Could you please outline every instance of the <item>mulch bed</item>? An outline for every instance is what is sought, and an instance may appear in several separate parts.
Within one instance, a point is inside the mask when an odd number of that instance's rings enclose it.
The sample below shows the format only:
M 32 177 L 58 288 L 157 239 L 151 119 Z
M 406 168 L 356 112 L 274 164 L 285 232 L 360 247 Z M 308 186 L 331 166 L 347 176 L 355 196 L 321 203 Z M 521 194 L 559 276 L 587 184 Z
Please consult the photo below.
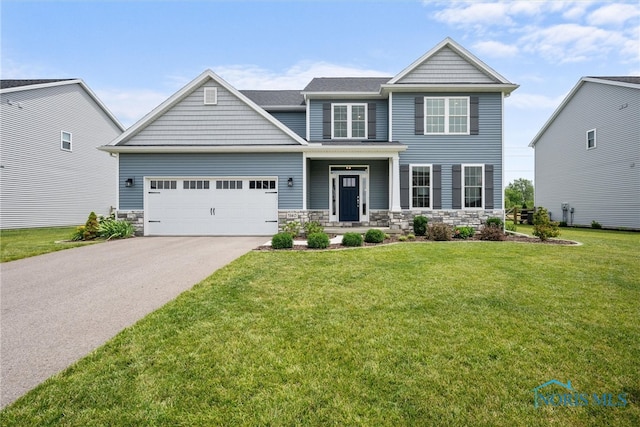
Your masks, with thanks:
M 551 239 L 546 241 L 541 241 L 539 238 L 519 235 L 507 234 L 504 241 L 507 242 L 515 242 L 535 244 L 560 245 L 576 245 L 579 243 L 572 241 L 555 239 Z M 364 242 L 362 247 L 379 246 L 402 242 L 398 239 L 399 235 L 391 235 L 390 239 L 385 239 L 384 243 L 370 243 Z M 413 240 L 406 240 L 405 243 L 422 242 L 440 243 L 438 242 L 431 241 L 422 236 L 418 236 Z M 482 241 L 477 237 L 472 237 L 465 240 L 459 239 L 451 239 L 452 242 L 465 242 Z M 331 244 L 324 250 L 335 249 L 346 249 L 347 247 L 340 244 Z M 304 245 L 294 245 L 294 248 L 287 250 L 309 250 L 313 251 L 318 249 L 310 249 Z M 260 246 L 254 250 L 263 250 L 272 251 L 276 250 L 269 246 Z M 335 235 L 328 236 L 332 239 Z

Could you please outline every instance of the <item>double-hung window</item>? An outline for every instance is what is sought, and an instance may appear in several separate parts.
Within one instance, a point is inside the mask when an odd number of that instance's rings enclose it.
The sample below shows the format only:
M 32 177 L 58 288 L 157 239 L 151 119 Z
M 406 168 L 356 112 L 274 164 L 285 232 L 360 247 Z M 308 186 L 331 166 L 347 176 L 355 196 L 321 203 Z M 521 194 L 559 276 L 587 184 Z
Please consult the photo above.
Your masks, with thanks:
M 431 208 L 431 186 L 432 182 L 431 175 L 431 165 L 411 165 L 410 169 L 411 177 L 411 191 L 410 208 Z
M 342 138 L 347 139 L 355 138 L 362 139 L 367 139 L 367 104 L 332 104 L 332 138 L 338 139 Z
M 68 151 L 72 151 L 72 134 L 69 132 L 62 131 L 61 134 L 61 144 L 60 146 L 61 150 Z
M 424 103 L 425 107 L 425 111 L 424 124 L 425 134 L 459 134 L 468 135 L 470 126 L 469 101 L 469 97 L 425 97 Z
M 484 169 L 482 165 L 463 165 L 462 170 L 463 194 L 463 208 L 483 208 L 483 196 L 484 188 L 483 181 Z
M 593 129 L 586 132 L 586 148 L 588 149 L 592 149 L 596 147 L 596 131 L 597 130 Z

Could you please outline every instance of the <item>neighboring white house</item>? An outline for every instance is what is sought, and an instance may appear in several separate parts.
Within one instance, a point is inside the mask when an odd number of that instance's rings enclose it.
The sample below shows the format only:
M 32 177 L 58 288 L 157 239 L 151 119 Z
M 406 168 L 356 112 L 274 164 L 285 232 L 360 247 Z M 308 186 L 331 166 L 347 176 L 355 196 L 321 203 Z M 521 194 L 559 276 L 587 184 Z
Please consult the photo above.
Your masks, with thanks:
M 640 229 L 640 77 L 622 77 L 584 77 L 578 82 L 529 145 L 535 149 L 535 205 L 548 208 L 554 221 L 566 221 L 570 225 L 590 225 L 595 220 L 604 227 Z
M 91 211 L 106 216 L 117 203 L 117 159 L 97 149 L 120 135 L 125 130 L 119 122 L 82 80 L 78 79 L 50 80 L 1 80 L 0 93 L 0 228 L 5 229 L 72 225 L 84 223 Z

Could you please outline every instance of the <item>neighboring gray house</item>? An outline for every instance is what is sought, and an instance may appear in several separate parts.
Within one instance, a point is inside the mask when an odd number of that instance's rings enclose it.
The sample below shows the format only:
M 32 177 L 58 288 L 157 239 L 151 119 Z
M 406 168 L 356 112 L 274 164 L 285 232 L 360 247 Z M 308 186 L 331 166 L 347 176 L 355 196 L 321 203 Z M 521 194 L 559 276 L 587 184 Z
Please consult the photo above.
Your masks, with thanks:
M 77 225 L 84 224 L 91 210 L 106 216 L 117 203 L 117 159 L 97 149 L 122 133 L 125 129 L 81 79 L 66 79 L 62 80 L 1 80 L 0 93 L 0 229 Z
M 590 226 L 593 220 L 605 227 L 640 229 L 640 77 L 583 77 L 575 86 L 535 137 L 529 145 L 535 149 L 535 205 L 548 208 L 554 221 L 566 221 L 570 225 Z
M 279 91 L 239 91 L 208 69 L 108 145 L 101 149 L 119 156 L 119 216 L 137 220 L 145 235 L 272 235 L 288 221 L 320 220 L 324 225 L 342 226 L 365 225 L 409 229 L 414 215 L 423 214 L 435 221 L 478 225 L 489 216 L 503 216 L 503 99 L 519 86 L 510 82 L 448 37 L 393 78 L 314 78 L 303 90 Z

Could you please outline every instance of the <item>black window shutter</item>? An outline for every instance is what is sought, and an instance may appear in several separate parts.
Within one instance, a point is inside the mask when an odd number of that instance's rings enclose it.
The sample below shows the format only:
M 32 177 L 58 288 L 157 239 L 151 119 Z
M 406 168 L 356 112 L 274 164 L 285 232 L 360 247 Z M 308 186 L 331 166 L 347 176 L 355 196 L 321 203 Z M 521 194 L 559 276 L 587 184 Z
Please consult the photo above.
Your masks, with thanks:
M 409 174 L 409 164 L 402 165 L 402 163 L 399 168 L 400 170 L 400 204 L 402 209 L 409 209 L 409 187 L 410 189 L 409 182 L 410 179 Z
M 462 209 L 462 194 L 461 165 L 457 164 L 452 166 L 452 198 L 453 196 L 452 205 L 452 209 Z
M 433 165 L 432 170 L 432 188 L 433 192 L 432 199 L 432 209 L 442 209 L 442 201 L 441 197 L 442 193 L 441 182 L 441 165 Z
M 479 135 L 479 98 L 476 96 L 472 96 L 470 99 L 470 135 Z
M 485 164 L 484 180 L 485 180 L 484 184 L 485 196 L 484 194 L 485 199 L 484 208 L 487 209 L 494 209 L 494 193 L 493 195 L 494 185 L 493 181 L 494 173 L 494 169 L 493 165 Z
M 415 97 L 415 135 L 424 135 L 424 97 Z
M 331 125 L 331 103 L 323 103 L 323 139 L 331 139 L 332 132 Z
M 368 139 L 376 139 L 376 111 L 377 105 L 374 101 L 368 104 Z

